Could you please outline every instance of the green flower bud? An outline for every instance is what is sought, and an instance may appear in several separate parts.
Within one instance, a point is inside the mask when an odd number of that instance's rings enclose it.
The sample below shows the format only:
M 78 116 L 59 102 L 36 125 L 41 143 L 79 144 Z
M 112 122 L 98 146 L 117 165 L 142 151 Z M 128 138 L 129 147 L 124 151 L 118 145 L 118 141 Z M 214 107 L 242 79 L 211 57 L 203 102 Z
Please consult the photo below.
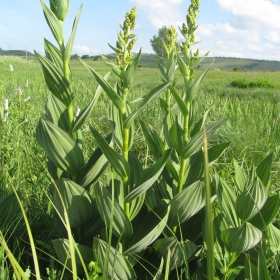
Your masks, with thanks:
M 57 0 L 56 3 L 56 13 L 55 13 L 58 19 L 62 21 L 64 21 L 64 18 L 65 20 L 67 14 L 70 7 L 70 0 Z

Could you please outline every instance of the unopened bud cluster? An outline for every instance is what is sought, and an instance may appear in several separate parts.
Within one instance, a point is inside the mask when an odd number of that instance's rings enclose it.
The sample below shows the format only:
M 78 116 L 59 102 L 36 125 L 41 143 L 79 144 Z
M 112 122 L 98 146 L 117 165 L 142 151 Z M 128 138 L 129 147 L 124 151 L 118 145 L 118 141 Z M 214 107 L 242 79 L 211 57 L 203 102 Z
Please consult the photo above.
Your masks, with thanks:
M 130 31 L 135 29 L 136 25 L 136 19 L 137 15 L 136 11 L 136 7 L 133 7 L 131 11 L 126 13 L 126 17 L 124 22 L 122 26 L 121 25 L 122 31 L 119 32 L 118 36 L 118 40 L 116 43 L 117 57 L 116 57 L 119 68 L 123 69 L 126 64 L 127 64 L 127 60 L 132 57 L 133 57 L 132 50 L 136 42 L 136 38 L 135 40 L 136 35 L 131 33 L 130 32 Z
M 70 0 L 50 0 L 50 7 L 52 11 L 60 21 L 64 21 L 65 18 L 67 14 L 70 7 Z

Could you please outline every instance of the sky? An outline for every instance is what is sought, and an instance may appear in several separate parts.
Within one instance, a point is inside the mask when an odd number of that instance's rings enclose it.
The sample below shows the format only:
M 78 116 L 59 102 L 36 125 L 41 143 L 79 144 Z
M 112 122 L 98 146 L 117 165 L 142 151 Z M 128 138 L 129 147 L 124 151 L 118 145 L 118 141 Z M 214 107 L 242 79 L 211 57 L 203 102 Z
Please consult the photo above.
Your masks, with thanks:
M 280 61 L 280 0 L 201 0 L 197 23 L 196 39 L 200 42 L 193 48 L 199 48 L 201 56 L 210 49 L 210 57 L 227 57 L 250 58 Z M 137 16 L 135 33 L 137 34 L 137 42 L 134 48 L 135 52 L 142 48 L 142 53 L 154 53 L 150 44 L 150 39 L 158 33 L 158 29 L 164 25 L 169 26 L 173 25 L 179 33 L 179 28 L 186 19 L 187 10 L 191 2 L 191 0 L 89 0 L 72 0 L 70 9 L 64 24 L 64 36 L 68 41 L 75 15 L 82 3 L 83 8 L 76 35 L 72 54 L 85 55 L 83 54 L 94 55 L 112 53 L 108 43 L 114 46 L 117 38 L 117 34 L 120 30 L 119 24 L 123 23 L 126 12 L 137 6 Z M 7 50 L 27 50 L 31 52 L 36 51 L 43 53 L 43 37 L 54 43 L 55 42 L 42 13 L 42 7 L 39 0 L 0 0 L 0 48 Z M 46 5 L 50 3 L 45 0 Z

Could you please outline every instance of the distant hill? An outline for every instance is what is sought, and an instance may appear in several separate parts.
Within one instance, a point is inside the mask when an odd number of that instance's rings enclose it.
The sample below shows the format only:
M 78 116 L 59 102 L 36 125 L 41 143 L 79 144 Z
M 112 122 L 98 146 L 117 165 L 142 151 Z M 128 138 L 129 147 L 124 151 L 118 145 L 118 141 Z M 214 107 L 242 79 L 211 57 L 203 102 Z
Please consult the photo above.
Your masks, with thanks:
M 241 58 L 219 57 L 206 57 L 198 67 L 199 68 L 204 69 L 215 59 L 212 69 L 218 69 L 228 71 L 262 71 L 273 72 L 280 71 L 280 61 L 276 61 L 262 60 Z M 157 66 L 156 60 L 156 56 L 153 54 L 142 53 L 139 63 L 139 67 L 156 68 Z M 4 50 L 0 49 L 0 56 L 18 56 L 25 57 L 26 53 L 24 50 Z M 99 55 L 97 56 L 90 56 L 86 55 L 86 56 L 82 58 L 88 59 L 92 59 L 96 58 L 101 59 Z M 105 56 L 111 59 L 115 58 L 116 54 L 106 54 Z M 27 52 L 28 58 L 35 58 L 35 56 L 32 52 Z M 75 58 L 79 56 L 75 55 L 71 57 Z
M 26 51 L 22 50 L 4 50 L 0 49 L 0 56 L 18 56 L 25 57 L 26 55 Z M 36 56 L 32 53 L 28 51 L 27 54 L 28 57 L 34 57 Z

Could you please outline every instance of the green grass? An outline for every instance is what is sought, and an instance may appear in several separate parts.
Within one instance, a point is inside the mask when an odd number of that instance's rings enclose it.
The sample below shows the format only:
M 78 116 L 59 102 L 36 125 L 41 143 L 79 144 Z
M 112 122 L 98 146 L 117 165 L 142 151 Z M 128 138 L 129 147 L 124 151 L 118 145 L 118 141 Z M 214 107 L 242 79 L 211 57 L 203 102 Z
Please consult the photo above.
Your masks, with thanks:
M 35 128 L 39 119 L 44 113 L 45 102 L 48 92 L 39 63 L 35 61 L 25 61 L 19 58 L 3 57 L 0 60 L 0 116 L 0 198 L 11 191 L 11 184 L 23 194 L 23 201 L 35 239 L 41 239 L 42 249 L 46 249 L 44 242 L 50 240 L 55 234 L 56 226 L 52 221 L 54 213 L 50 210 L 51 206 L 44 193 L 48 193 L 49 181 L 46 175 L 46 156 L 35 140 Z M 206 76 L 196 100 L 196 109 L 197 117 L 201 116 L 205 110 L 211 107 L 208 120 L 212 121 L 228 118 L 226 124 L 222 126 L 215 140 L 222 142 L 231 141 L 230 147 L 214 167 L 229 180 L 233 171 L 232 158 L 244 163 L 257 165 L 267 155 L 273 151 L 272 182 L 274 190 L 279 188 L 279 163 L 280 131 L 279 124 L 280 102 L 280 86 L 279 73 L 273 72 L 232 72 L 213 70 Z M 71 60 L 74 87 L 76 91 L 77 101 L 74 105 L 75 109 L 85 107 L 93 97 L 93 93 L 97 85 L 93 78 L 78 60 Z M 84 135 L 85 157 L 89 157 L 96 145 L 87 126 L 91 124 L 95 127 L 104 135 L 109 131 L 107 119 L 108 100 L 106 96 L 102 95 L 89 120 L 83 128 Z M 159 71 L 155 68 L 141 67 L 137 69 L 132 91 L 133 99 L 144 95 L 161 82 Z M 141 118 L 159 128 L 162 115 L 158 99 L 144 109 Z M 139 157 L 144 162 L 147 157 L 144 139 L 141 131 L 138 127 L 133 149 Z M 21 239 L 28 240 L 23 224 L 19 224 L 16 231 L 19 238 L 11 237 L 7 240 L 15 253 L 20 254 L 17 244 Z M 267 81 L 267 83 L 253 88 L 248 87 L 244 88 L 232 87 L 232 82 L 241 80 L 248 81 Z M 87 61 L 88 64 L 103 75 L 109 70 L 102 61 Z M 3 122 L 3 109 L 4 99 L 9 99 L 8 122 Z M 178 72 L 176 79 L 176 86 L 183 89 L 183 83 Z M 22 96 L 15 95 L 14 90 L 19 87 L 22 89 Z M 109 81 L 113 86 L 116 80 L 110 76 Z M 39 256 L 44 262 L 49 263 L 44 256 Z M 13 64 L 14 72 L 10 71 L 9 64 Z M 28 256 L 29 251 L 28 247 L 23 253 Z M 29 101 L 23 102 L 28 96 L 32 97 Z M 152 158 L 148 157 L 148 162 L 152 162 Z M 196 71 L 197 76 L 202 72 Z M 26 80 L 29 80 L 26 88 Z

